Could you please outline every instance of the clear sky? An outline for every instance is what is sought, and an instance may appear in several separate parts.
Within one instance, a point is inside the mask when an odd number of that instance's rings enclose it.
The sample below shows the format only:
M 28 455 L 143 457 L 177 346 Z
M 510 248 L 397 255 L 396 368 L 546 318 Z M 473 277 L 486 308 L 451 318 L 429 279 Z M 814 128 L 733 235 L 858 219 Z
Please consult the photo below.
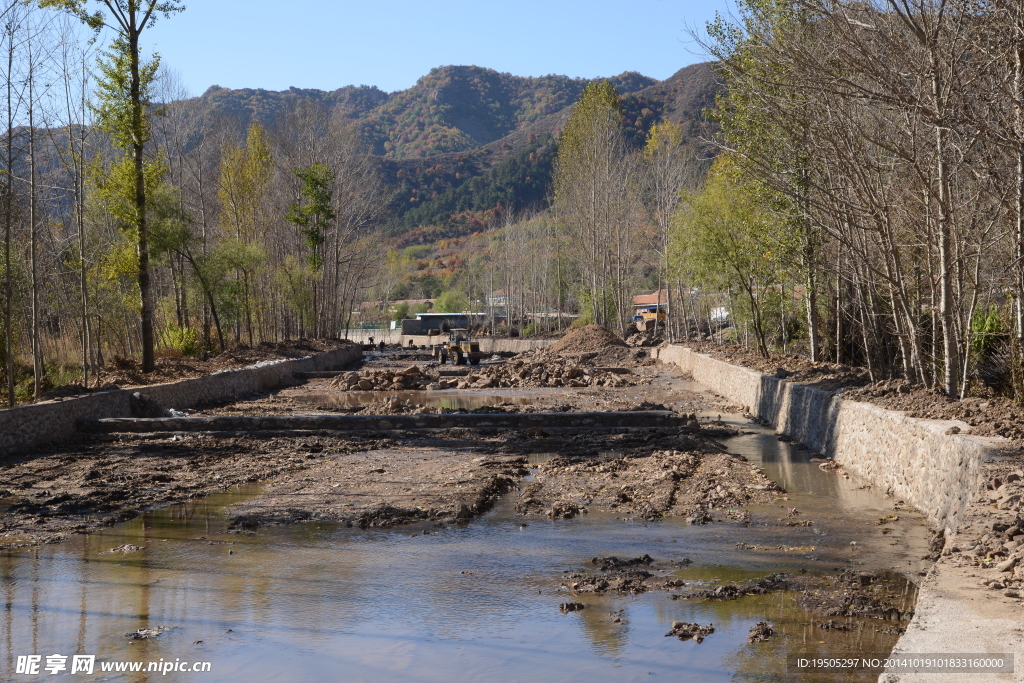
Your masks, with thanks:
M 282 90 L 291 86 L 329 90 L 351 84 L 375 85 L 388 92 L 408 88 L 435 66 L 473 64 L 523 76 L 536 76 L 554 73 L 587 78 L 637 71 L 657 79 L 665 79 L 684 66 L 707 59 L 687 35 L 687 27 L 702 29 L 718 10 L 726 10 L 726 0 L 648 0 L 643 3 L 603 0 L 362 0 L 355 2 L 348 0 L 186 0 L 187 10 L 168 19 L 160 18 L 155 27 L 144 34 L 145 48 L 159 52 L 165 65 L 178 73 L 191 94 L 198 95 L 212 85 Z

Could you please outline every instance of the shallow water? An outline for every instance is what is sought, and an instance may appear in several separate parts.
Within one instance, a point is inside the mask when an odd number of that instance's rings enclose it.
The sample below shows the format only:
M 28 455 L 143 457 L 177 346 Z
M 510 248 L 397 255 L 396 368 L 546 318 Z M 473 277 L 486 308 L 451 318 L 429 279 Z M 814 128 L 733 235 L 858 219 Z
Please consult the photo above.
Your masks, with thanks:
M 31 680 L 56 678 L 12 675 L 14 658 L 26 654 L 97 654 L 97 661 L 209 661 L 212 673 L 66 675 L 68 679 L 135 681 L 501 681 L 806 681 L 785 670 L 785 653 L 887 652 L 896 638 L 873 629 L 894 623 L 852 619 L 853 631 L 835 632 L 816 629 L 788 592 L 713 603 L 674 601 L 663 591 L 634 596 L 571 596 L 558 588 L 561 573 L 588 567 L 593 556 L 649 554 L 657 560 L 693 560 L 679 575 L 699 586 L 759 577 L 774 571 L 828 572 L 838 568 L 874 569 L 899 565 L 912 574 L 923 568 L 927 532 L 918 518 L 903 512 L 891 535 L 871 523 L 891 511 L 893 502 L 808 462 L 809 455 L 762 431 L 728 440 L 730 450 L 763 462 L 767 473 L 791 492 L 780 505 L 800 508 L 816 525 L 797 529 L 764 525 L 787 512 L 776 506 L 754 507 L 749 528 L 728 522 L 689 527 L 676 518 L 648 524 L 595 513 L 566 521 L 516 517 L 511 496 L 463 528 L 438 530 L 426 525 L 365 531 L 318 523 L 263 529 L 253 535 L 228 533 L 221 508 L 259 490 L 252 487 L 153 512 L 124 524 L 54 546 L 0 553 L 0 588 L 5 604 L 0 631 L 0 679 Z M 700 644 L 663 637 L 673 620 L 714 624 L 717 631 Z M 761 620 L 771 621 L 782 636 L 754 645 L 745 643 L 750 626 Z M 127 640 L 123 634 L 155 625 L 171 629 L 152 640 Z M 101 552 L 128 542 L 146 549 L 127 555 Z M 588 605 L 580 612 L 561 614 L 558 604 L 571 599 Z M 744 550 L 737 543 L 789 549 Z M 878 672 L 848 679 L 874 682 Z M 723 416 L 747 429 L 754 428 L 740 418 Z M 620 625 L 607 615 L 623 609 Z

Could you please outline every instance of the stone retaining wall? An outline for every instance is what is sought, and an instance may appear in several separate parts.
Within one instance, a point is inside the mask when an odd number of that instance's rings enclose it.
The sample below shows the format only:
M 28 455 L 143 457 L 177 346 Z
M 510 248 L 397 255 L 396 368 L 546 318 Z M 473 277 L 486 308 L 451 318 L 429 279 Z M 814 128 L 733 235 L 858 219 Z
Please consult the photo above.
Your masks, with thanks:
M 917 419 L 867 403 L 844 399 L 837 393 L 768 376 L 703 355 L 685 347 L 674 345 L 657 349 L 657 358 L 677 365 L 697 382 L 743 407 L 745 411 L 767 422 L 775 429 L 840 462 L 846 470 L 921 511 L 933 526 L 946 529 L 947 535 L 956 530 L 967 503 L 980 488 L 983 459 L 997 453 L 1004 440 L 947 433 L 954 425 L 965 432 L 971 428 L 963 422 Z
M 77 420 L 131 416 L 130 397 L 135 391 L 165 408 L 189 408 L 203 402 L 221 401 L 270 391 L 292 383 L 293 372 L 306 372 L 341 368 L 362 357 L 361 346 L 353 345 L 328 352 L 294 360 L 271 361 L 246 368 L 221 372 L 203 377 L 143 387 L 98 392 L 78 397 L 0 410 L 0 453 L 68 439 L 75 436 Z

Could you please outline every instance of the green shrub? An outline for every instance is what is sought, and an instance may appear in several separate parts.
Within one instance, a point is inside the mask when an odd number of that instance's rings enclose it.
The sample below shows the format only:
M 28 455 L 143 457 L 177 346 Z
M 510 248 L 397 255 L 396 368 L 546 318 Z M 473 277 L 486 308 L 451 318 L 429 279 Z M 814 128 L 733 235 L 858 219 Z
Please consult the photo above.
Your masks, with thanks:
M 167 326 L 164 336 L 165 345 L 170 348 L 175 350 L 184 356 L 191 357 L 199 355 L 201 347 L 198 337 L 194 329 L 171 324 Z

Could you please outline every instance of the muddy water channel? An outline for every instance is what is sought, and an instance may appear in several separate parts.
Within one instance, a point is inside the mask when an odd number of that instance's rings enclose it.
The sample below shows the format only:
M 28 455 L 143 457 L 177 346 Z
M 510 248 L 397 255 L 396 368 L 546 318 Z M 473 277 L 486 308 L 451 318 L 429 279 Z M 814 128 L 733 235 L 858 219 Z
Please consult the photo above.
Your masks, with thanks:
M 378 530 L 319 523 L 260 528 L 256 533 L 230 533 L 223 508 L 259 493 L 258 485 L 151 512 L 129 522 L 60 544 L 0 553 L 0 590 L 5 605 L 0 630 L 0 662 L 10 663 L 24 654 L 81 654 L 97 655 L 96 680 L 127 681 L 548 681 L 812 681 L 786 669 L 786 653 L 888 653 L 900 621 L 811 615 L 800 604 L 800 592 L 779 591 L 727 601 L 672 599 L 676 595 L 756 579 L 777 571 L 800 575 L 830 575 L 848 569 L 890 574 L 890 590 L 903 591 L 905 610 L 912 609 L 915 582 L 926 567 L 927 528 L 914 512 L 898 510 L 899 521 L 876 524 L 893 512 L 895 501 L 809 461 L 811 456 L 736 415 L 721 419 L 747 433 L 725 440 L 730 451 L 750 458 L 789 493 L 775 504 L 750 508 L 749 525 L 720 520 L 698 527 L 676 517 L 648 523 L 596 512 L 563 521 L 516 515 L 514 491 L 489 512 L 458 528 L 439 528 L 426 524 Z M 594 570 L 591 557 L 633 558 L 647 554 L 673 571 L 684 584 L 677 592 L 653 591 L 637 595 L 573 594 L 562 585 L 566 574 Z M 210 662 L 211 673 L 99 673 L 101 662 L 161 662 Z M 715 631 L 700 643 L 665 636 L 674 621 L 713 624 Z M 775 636 L 749 645 L 748 630 L 760 620 L 773 624 Z M 167 628 L 154 639 L 128 639 L 125 634 L 148 628 Z M 53 675 L 11 676 L 6 664 L 0 679 L 51 680 Z M 879 673 L 867 671 L 843 680 L 875 681 Z M 126 543 L 144 548 L 128 554 L 109 551 Z M 558 609 L 565 601 L 585 605 L 579 612 Z M 810 526 L 786 526 L 785 519 L 810 520 Z M 544 456 L 533 456 L 534 467 L 543 467 Z

